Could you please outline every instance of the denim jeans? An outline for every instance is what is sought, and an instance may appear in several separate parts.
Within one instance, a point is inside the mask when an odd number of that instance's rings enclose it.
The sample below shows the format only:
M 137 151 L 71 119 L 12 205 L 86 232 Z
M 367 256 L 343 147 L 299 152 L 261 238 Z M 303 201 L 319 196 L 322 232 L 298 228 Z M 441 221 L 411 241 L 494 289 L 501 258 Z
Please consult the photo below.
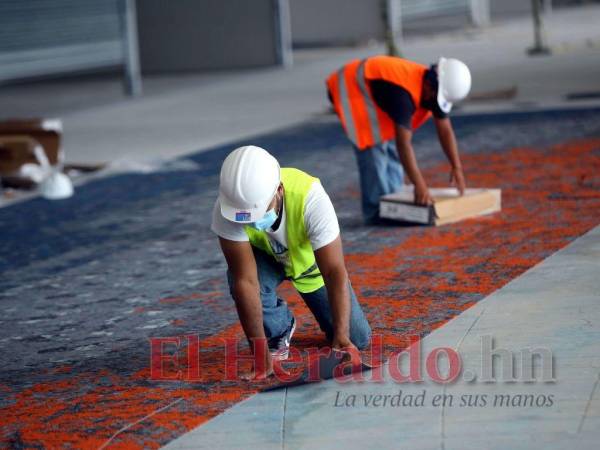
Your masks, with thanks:
M 268 340 L 282 336 L 288 329 L 291 324 L 293 316 L 285 301 L 277 296 L 276 289 L 286 278 L 283 266 L 274 260 L 274 258 L 264 252 L 253 247 L 254 254 L 256 262 L 259 281 L 263 315 L 263 323 L 265 334 Z M 330 341 L 334 336 L 333 321 L 326 288 L 322 287 L 316 291 L 308 293 L 299 293 L 317 321 L 321 329 Z M 350 341 L 360 349 L 364 349 L 368 345 L 371 335 L 371 329 L 353 290 L 349 283 L 351 302 L 350 329 Z M 232 277 L 228 271 L 227 276 L 230 289 L 232 285 Z
M 403 187 L 404 173 L 403 168 L 399 159 L 396 147 L 394 140 L 389 140 L 364 150 L 360 150 L 355 147 L 355 151 L 359 172 L 362 201 L 361 201 L 364 220 L 368 224 L 377 223 L 379 216 L 379 200 L 381 196 L 398 191 Z

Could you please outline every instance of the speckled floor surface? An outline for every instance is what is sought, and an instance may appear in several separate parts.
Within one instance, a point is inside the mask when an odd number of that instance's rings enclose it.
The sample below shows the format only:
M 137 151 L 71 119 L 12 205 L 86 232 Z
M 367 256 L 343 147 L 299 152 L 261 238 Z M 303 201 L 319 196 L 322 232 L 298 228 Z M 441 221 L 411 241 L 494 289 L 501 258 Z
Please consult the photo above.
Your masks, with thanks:
M 233 449 L 258 450 L 305 449 L 336 450 L 386 449 L 459 450 L 498 450 L 563 449 L 597 450 L 600 425 L 600 309 L 600 226 L 597 226 L 404 350 L 421 361 L 401 357 L 400 373 L 413 375 L 411 380 L 401 380 L 396 369 L 399 360 L 392 356 L 381 368 L 353 375 L 350 381 L 340 378 L 258 393 L 164 446 L 165 450 Z M 429 358 L 437 352 L 453 351 L 462 368 L 449 383 L 439 382 L 434 367 L 441 367 L 442 378 L 448 377 L 446 357 L 440 357 L 434 366 Z M 536 364 L 529 366 L 524 356 L 528 350 L 540 352 Z M 496 355 L 490 365 L 491 354 L 482 349 L 492 345 Z M 512 356 L 512 373 L 504 371 L 509 363 L 507 355 Z
M 409 335 L 425 335 L 600 223 L 600 110 L 582 110 L 459 117 L 454 121 L 470 186 L 503 188 L 503 211 L 498 215 L 434 229 L 418 227 L 365 227 L 360 224 L 355 160 L 335 120 L 324 118 L 276 133 L 189 156 L 154 173 L 120 175 L 83 185 L 72 199 L 52 204 L 40 198 L 0 209 L 0 388 L 1 441 L 3 446 L 97 448 L 109 441 L 114 448 L 144 448 L 161 446 L 261 389 L 263 385 L 223 381 L 223 338 L 240 335 L 235 309 L 226 291 L 223 260 L 208 226 L 218 181 L 218 170 L 223 157 L 237 145 L 251 142 L 271 150 L 284 165 L 298 167 L 320 178 L 333 199 L 341 222 L 349 274 L 375 332 L 383 335 L 386 352 L 407 345 Z M 201 354 L 201 379 L 195 383 L 150 381 L 149 337 L 199 335 Z M 431 185 L 444 185 L 448 176 L 431 125 L 416 135 L 415 147 Z M 289 301 L 300 323 L 294 343 L 299 347 L 326 344 L 310 315 L 288 285 L 281 292 Z

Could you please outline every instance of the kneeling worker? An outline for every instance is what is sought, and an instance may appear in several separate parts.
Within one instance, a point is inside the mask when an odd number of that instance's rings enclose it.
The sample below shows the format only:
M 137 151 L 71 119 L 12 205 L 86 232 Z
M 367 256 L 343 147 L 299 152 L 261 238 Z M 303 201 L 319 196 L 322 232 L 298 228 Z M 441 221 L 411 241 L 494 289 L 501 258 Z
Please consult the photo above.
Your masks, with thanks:
M 349 139 L 354 146 L 359 168 L 363 215 L 366 223 L 373 224 L 379 222 L 379 200 L 381 196 L 400 190 L 403 184 L 403 167 L 415 189 L 415 204 L 429 204 L 432 200 L 429 194 L 427 184 L 418 167 L 412 145 L 412 133 L 433 115 L 440 144 L 451 165 L 451 181 L 455 182 L 462 195 L 466 186 L 454 132 L 448 115 L 454 102 L 460 101 L 468 95 L 471 85 L 471 75 L 466 65 L 459 60 L 442 58 L 429 68 L 420 64 L 396 57 L 386 56 L 375 56 L 362 60 L 352 60 L 327 78 L 327 85 L 329 97 Z
M 221 168 L 219 194 L 213 210 L 211 230 L 218 235 L 221 248 L 228 266 L 227 275 L 231 294 L 235 302 L 240 321 L 249 342 L 257 338 L 267 339 L 269 350 L 265 356 L 266 374 L 254 374 L 257 379 L 272 374 L 272 359 L 282 360 L 288 357 L 290 342 L 296 326 L 296 321 L 284 300 L 277 297 L 276 288 L 285 279 L 290 279 L 335 349 L 354 348 L 363 349 L 369 344 L 371 329 L 357 300 L 346 272 L 339 227 L 334 207 L 318 179 L 294 168 L 280 168 L 278 161 L 264 149 L 246 145 L 235 150 L 227 156 Z

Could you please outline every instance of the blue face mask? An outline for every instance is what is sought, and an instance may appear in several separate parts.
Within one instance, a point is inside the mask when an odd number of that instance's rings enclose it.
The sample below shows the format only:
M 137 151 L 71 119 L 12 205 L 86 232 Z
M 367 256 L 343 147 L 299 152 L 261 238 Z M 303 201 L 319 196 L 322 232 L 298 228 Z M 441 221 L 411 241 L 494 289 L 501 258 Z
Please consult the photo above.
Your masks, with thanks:
M 272 226 L 276 221 L 278 217 L 274 209 L 271 209 L 260 219 L 252 224 L 253 227 L 260 231 L 264 231 L 272 227 Z

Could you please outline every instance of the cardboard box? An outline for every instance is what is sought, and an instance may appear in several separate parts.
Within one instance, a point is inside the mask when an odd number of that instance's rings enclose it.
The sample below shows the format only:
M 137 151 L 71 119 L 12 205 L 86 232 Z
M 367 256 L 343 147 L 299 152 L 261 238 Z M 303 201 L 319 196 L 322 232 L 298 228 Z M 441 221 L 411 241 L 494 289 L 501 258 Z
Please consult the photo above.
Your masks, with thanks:
M 27 163 L 37 163 L 34 153 L 35 146 L 40 144 L 31 137 L 24 135 L 0 135 L 0 176 L 6 176 L 16 174 L 23 165 Z
M 62 162 L 63 158 L 61 146 L 62 123 L 58 120 L 36 119 L 13 119 L 0 122 L 0 180 L 3 187 L 26 189 L 34 188 L 42 179 L 47 170 L 44 166 L 46 158 L 49 165 L 56 165 Z
M 62 124 L 60 120 L 56 119 L 11 119 L 4 121 L 0 121 L 0 140 L 3 144 L 4 149 L 13 144 L 24 136 L 34 140 L 42 147 L 51 165 L 55 165 L 62 161 L 61 143 L 62 129 Z M 33 153 L 27 158 L 20 153 L 25 150 L 22 144 L 16 143 L 16 147 L 11 147 L 10 154 L 14 156 L 17 151 L 20 155 L 17 159 L 27 159 L 26 162 L 37 163 Z M 5 159 L 0 155 L 1 160 Z
M 468 188 L 461 197 L 456 188 L 430 188 L 430 194 L 434 200 L 434 204 L 429 206 L 414 205 L 414 191 L 411 185 L 401 191 L 381 197 L 380 202 L 380 217 L 405 222 L 429 225 L 441 225 L 455 222 L 469 218 L 493 213 L 501 210 L 501 189 L 488 189 Z

